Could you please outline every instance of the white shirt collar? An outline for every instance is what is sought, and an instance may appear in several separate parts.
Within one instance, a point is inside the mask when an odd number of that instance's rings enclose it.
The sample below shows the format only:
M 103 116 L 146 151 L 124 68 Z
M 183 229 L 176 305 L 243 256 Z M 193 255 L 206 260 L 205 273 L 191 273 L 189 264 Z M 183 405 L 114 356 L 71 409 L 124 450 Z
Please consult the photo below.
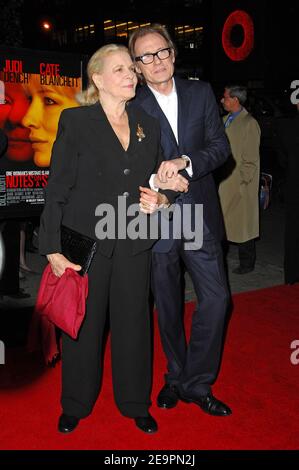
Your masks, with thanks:
M 166 117 L 170 125 L 176 140 L 178 143 L 178 99 L 174 79 L 172 79 L 173 86 L 171 92 L 167 95 L 161 93 L 155 90 L 150 86 L 148 85 L 159 105 Z
M 150 89 L 158 101 L 159 100 L 165 98 L 170 98 L 177 94 L 176 89 L 175 81 L 173 77 L 172 80 L 172 84 L 173 84 L 171 92 L 167 95 L 164 94 L 159 92 L 151 86 L 148 83 L 147 85 Z

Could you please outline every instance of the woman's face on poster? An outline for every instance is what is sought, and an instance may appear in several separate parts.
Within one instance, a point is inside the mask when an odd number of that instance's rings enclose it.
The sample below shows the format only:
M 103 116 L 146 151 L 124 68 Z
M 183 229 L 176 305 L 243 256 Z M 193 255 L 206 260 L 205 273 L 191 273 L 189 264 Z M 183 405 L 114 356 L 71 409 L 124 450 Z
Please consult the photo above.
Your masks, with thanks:
M 29 84 L 25 86 L 26 95 L 30 103 L 30 105 L 22 122 L 25 127 L 29 129 L 32 146 L 34 153 L 34 163 L 40 167 L 48 167 L 50 164 L 52 147 L 56 136 L 59 118 L 62 110 L 66 108 L 76 107 L 79 104 L 75 101 L 74 94 L 80 90 L 74 89 L 66 90 L 65 87 L 41 85 L 39 75 L 32 75 Z
M 30 139 L 29 138 L 30 130 L 23 126 L 22 120 L 29 107 L 30 103 L 24 92 L 22 85 L 14 83 L 4 83 L 3 101 L 0 105 L 0 126 L 4 131 L 8 138 L 8 146 L 6 154 L 10 160 L 19 161 L 26 161 L 32 159 L 33 152 Z

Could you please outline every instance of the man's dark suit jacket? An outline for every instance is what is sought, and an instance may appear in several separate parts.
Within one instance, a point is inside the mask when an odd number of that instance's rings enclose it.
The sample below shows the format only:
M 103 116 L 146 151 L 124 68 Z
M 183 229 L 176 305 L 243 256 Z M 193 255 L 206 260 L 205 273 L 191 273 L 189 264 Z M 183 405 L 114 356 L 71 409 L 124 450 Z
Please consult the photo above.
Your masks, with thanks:
M 109 203 L 117 210 L 118 196 L 125 195 L 127 204 L 139 203 L 139 186 L 149 186 L 149 181 L 151 174 L 155 173 L 162 159 L 160 140 L 160 129 L 157 120 L 149 116 L 139 107 L 127 105 L 127 109 L 131 134 L 129 148 L 125 153 L 100 104 L 93 105 L 63 110 L 61 115 L 56 140 L 53 147 L 49 180 L 45 192 L 46 203 L 41 218 L 39 237 L 39 250 L 41 254 L 47 254 L 61 252 L 60 229 L 61 223 L 79 232 L 95 238 L 95 227 L 100 218 L 95 216 L 95 208 L 102 203 Z M 148 239 L 127 240 L 127 250 L 130 255 L 150 248 L 156 239 Z M 115 243 L 113 239 L 99 240 L 99 251 L 105 256 L 111 256 Z M 139 142 L 137 134 L 138 124 L 142 129 L 145 137 Z
M 158 118 L 161 126 L 161 143 L 165 158 L 167 160 L 186 155 L 192 159 L 193 177 L 189 177 L 186 171 L 181 172 L 189 181 L 189 191 L 186 195 L 180 197 L 182 201 L 190 202 L 190 197 L 194 203 L 203 204 L 204 223 L 210 232 L 219 240 L 223 237 L 223 222 L 216 188 L 212 172 L 224 163 L 230 153 L 230 148 L 226 136 L 214 95 L 209 84 L 201 81 L 191 81 L 175 78 L 175 82 L 178 99 L 178 145 L 169 123 L 152 92 L 148 86 L 141 86 L 138 90 L 134 101 L 152 116 Z M 161 240 L 155 245 L 154 250 L 160 251 L 159 245 L 167 247 L 171 241 Z

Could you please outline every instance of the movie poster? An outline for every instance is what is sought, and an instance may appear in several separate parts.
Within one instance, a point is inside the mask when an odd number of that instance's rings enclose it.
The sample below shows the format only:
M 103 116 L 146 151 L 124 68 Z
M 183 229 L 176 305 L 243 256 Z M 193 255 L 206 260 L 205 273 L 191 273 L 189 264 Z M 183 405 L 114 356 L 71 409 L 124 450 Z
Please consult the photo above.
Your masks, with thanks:
M 0 218 L 39 215 L 44 205 L 44 191 L 48 178 L 52 146 L 55 139 L 60 115 L 63 109 L 79 106 L 74 96 L 82 89 L 82 57 L 72 54 L 39 51 L 23 49 L 0 47 L 0 126 L 8 136 L 8 146 L 6 152 L 0 159 Z

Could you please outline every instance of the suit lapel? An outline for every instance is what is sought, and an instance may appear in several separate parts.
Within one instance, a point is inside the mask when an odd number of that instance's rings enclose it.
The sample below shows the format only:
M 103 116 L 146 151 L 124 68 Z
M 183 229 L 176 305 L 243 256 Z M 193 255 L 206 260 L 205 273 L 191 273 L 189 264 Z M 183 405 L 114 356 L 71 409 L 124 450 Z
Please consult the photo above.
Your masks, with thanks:
M 127 111 L 129 120 L 130 132 L 130 141 L 129 146 L 127 152 L 125 152 L 125 156 L 126 156 L 131 160 L 138 158 L 138 154 L 140 153 L 140 144 L 138 141 L 137 131 L 138 125 L 142 128 L 142 124 L 143 124 L 138 118 L 133 110 L 133 108 L 129 102 L 127 105 Z
M 98 146 L 104 136 L 107 140 L 114 142 L 114 133 L 106 116 L 99 102 L 89 106 L 88 112 L 89 124 L 89 129 L 91 133 L 91 143 L 97 142 L 96 143 Z
M 237 135 L 237 129 L 241 129 L 243 127 L 244 123 L 244 118 L 246 118 L 248 114 L 248 113 L 244 107 L 243 109 L 235 118 L 225 130 L 226 130 L 227 135 L 231 137 L 233 135 Z
M 115 156 L 118 161 L 122 164 L 125 157 L 129 157 L 130 156 L 134 158 L 136 155 L 135 149 L 137 138 L 136 136 L 137 124 L 133 114 L 128 106 L 127 109 L 129 119 L 130 133 L 130 139 L 129 148 L 125 152 L 118 138 L 108 120 L 99 102 L 95 104 L 90 106 L 89 110 L 90 126 L 93 138 L 92 142 L 96 141 L 97 148 L 101 150 L 103 139 L 111 145 L 111 156 Z
M 178 135 L 179 147 L 182 147 L 183 143 L 184 136 L 186 135 L 185 130 L 187 123 L 188 117 L 190 113 L 190 105 L 191 95 L 188 90 L 184 86 L 184 82 L 177 78 L 176 77 L 175 82 L 178 100 Z
M 166 117 L 158 103 L 155 97 L 151 91 L 148 86 L 144 86 L 141 91 L 140 96 L 140 101 L 143 108 L 152 116 L 158 119 L 160 123 L 161 131 L 164 135 L 168 141 L 170 141 L 171 145 L 177 147 L 177 142 L 170 125 Z
M 107 121 L 107 119 L 102 107 L 99 102 L 94 103 L 96 104 L 90 105 L 88 110 L 90 119 L 97 121 Z
M 145 86 L 140 90 L 139 97 L 141 104 L 147 112 L 158 119 L 161 127 L 161 131 L 165 138 L 169 143 L 169 147 L 178 149 L 183 146 L 183 141 L 186 134 L 185 132 L 190 112 L 190 107 L 191 95 L 188 89 L 184 86 L 184 82 L 178 78 L 175 78 L 175 83 L 178 100 L 178 137 L 179 145 L 178 145 L 170 125 L 166 117 L 149 87 Z

